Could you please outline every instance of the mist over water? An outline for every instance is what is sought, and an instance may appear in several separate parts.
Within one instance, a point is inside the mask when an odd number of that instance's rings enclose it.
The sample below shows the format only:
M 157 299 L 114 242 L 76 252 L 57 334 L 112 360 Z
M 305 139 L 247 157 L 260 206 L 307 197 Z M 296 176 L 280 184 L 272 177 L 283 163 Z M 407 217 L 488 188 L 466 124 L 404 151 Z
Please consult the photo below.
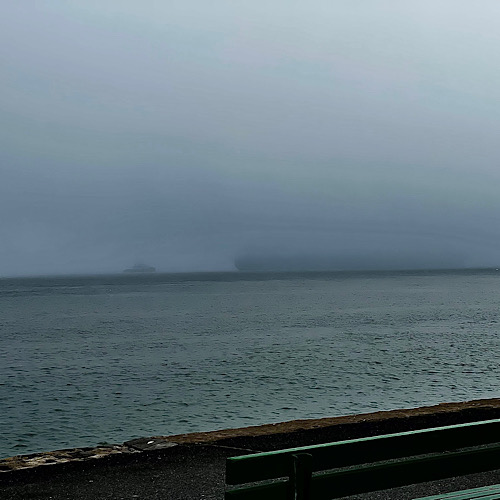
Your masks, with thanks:
M 500 371 L 498 271 L 493 270 L 337 273 L 236 273 L 0 279 L 1 314 L 0 319 L 0 394 L 2 435 L 0 456 L 103 443 L 119 443 L 132 438 L 262 424 L 300 418 L 314 418 L 497 396 Z
M 459 2 L 455 0 L 299 1 L 114 0 L 54 1 L 48 2 L 3 2 L 0 23 L 0 331 L 0 456 L 129 440 L 135 437 L 182 433 L 498 396 L 499 352 L 500 183 L 498 125 L 500 113 L 499 1 Z M 137 264 L 157 270 L 151 275 L 119 274 Z
M 355 269 L 483 267 L 499 265 L 500 172 L 497 125 L 500 108 L 500 71 L 495 62 L 500 48 L 496 20 L 500 14 L 498 1 L 421 0 L 413 3 L 391 0 L 365 1 L 263 1 L 149 0 L 65 1 L 46 2 L 3 2 L 0 31 L 2 77 L 0 86 L 0 276 L 120 272 L 139 261 L 165 272 L 232 271 L 241 256 L 331 259 L 330 269 Z

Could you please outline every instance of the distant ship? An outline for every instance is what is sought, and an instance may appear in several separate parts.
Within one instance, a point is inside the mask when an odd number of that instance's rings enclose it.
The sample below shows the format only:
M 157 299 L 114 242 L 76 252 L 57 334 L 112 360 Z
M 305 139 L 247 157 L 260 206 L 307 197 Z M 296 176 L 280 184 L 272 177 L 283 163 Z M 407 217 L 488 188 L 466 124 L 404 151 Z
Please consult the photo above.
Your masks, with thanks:
M 122 272 L 127 273 L 152 273 L 156 272 L 156 271 L 155 267 L 143 265 L 144 264 L 136 264 L 131 268 L 126 269 Z

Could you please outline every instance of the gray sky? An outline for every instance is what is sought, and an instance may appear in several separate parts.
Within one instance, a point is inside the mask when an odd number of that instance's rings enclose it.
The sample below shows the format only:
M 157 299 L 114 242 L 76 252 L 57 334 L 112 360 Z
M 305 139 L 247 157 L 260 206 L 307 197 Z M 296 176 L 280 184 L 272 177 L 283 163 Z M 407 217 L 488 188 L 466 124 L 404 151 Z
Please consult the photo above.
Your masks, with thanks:
M 165 271 L 232 269 L 235 256 L 257 254 L 356 255 L 362 267 L 370 266 L 372 255 L 394 256 L 411 265 L 500 265 L 499 186 L 500 54 L 500 3 L 496 0 L 470 1 L 294 0 L 192 0 L 3 1 L 0 9 L 0 275 L 119 271 L 139 260 Z

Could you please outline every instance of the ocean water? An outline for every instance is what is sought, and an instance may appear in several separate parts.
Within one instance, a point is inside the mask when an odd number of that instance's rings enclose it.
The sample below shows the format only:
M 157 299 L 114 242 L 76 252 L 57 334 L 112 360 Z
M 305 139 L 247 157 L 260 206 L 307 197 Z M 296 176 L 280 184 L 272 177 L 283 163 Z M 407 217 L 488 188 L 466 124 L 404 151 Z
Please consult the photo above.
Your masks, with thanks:
M 79 277 L 0 279 L 0 457 L 71 447 L 115 443 L 142 436 L 161 435 L 253 425 L 303 418 L 314 418 L 500 396 L 500 273 L 494 270 L 371 273 L 249 273 L 167 274 Z

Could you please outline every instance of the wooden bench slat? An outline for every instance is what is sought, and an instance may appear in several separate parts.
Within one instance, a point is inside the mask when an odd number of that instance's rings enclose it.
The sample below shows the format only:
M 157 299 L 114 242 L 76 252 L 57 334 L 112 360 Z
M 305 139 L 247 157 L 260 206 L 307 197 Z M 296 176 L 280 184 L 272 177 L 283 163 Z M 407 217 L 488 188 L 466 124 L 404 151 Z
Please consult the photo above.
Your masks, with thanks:
M 489 500 L 500 499 L 500 484 L 464 490 L 429 496 L 419 498 L 414 500 Z
M 225 491 L 225 500 L 286 500 L 288 491 L 288 481 L 280 481 L 267 484 L 229 490 Z
M 330 443 L 229 458 L 227 462 L 226 477 L 227 484 L 241 484 L 289 476 L 288 456 L 303 452 L 311 454 L 313 471 L 325 470 L 378 461 L 402 458 L 414 455 L 439 452 L 457 448 L 457 443 L 464 447 L 500 442 L 500 418 L 481 422 L 477 422 L 368 437 Z
M 487 448 L 440 454 L 435 456 L 411 458 L 384 464 L 372 464 L 360 466 L 344 471 L 335 471 L 318 475 L 313 477 L 311 487 L 311 498 L 317 500 L 323 500 L 393 488 L 421 482 L 433 481 L 451 477 L 497 469 L 500 462 L 500 445 L 495 445 Z

